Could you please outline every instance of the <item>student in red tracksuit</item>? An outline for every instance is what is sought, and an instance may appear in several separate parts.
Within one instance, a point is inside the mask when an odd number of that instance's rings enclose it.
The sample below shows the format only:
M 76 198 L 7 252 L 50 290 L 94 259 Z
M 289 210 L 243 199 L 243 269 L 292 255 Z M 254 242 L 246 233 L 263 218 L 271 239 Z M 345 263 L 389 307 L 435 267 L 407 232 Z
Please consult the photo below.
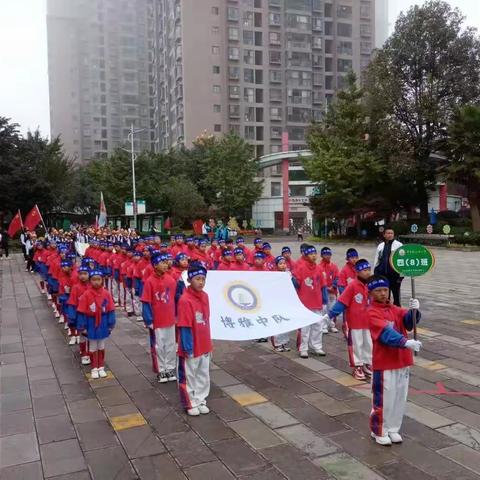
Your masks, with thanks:
M 180 280 L 184 271 L 188 270 L 188 265 L 189 261 L 187 255 L 183 253 L 178 253 L 175 257 L 174 265 L 170 271 L 170 274 L 174 279 L 176 281 Z
M 213 348 L 210 333 L 210 321 L 209 298 L 204 289 L 207 271 L 204 267 L 194 262 L 188 269 L 188 287 L 184 292 L 178 303 L 177 341 L 178 345 L 178 382 L 181 402 L 188 415 L 195 416 L 210 413 L 206 403 L 210 388 L 210 378 L 209 373 L 210 355 Z
M 222 271 L 228 271 L 232 270 L 233 254 L 232 250 L 225 248 L 222 253 L 221 261 L 219 263 L 217 270 Z
M 251 251 L 250 250 L 247 246 L 246 248 L 244 237 L 240 236 L 238 236 L 235 241 L 236 245 L 236 248 L 239 248 L 243 250 L 245 261 L 247 261 L 250 256 Z
M 218 265 L 217 254 L 219 250 L 218 243 L 218 242 L 215 238 L 211 238 L 211 246 L 208 248 L 207 253 L 212 263 L 212 269 L 217 269 Z
M 283 248 L 282 246 L 281 254 L 284 258 L 287 266 L 287 270 L 291 272 L 293 272 L 295 267 L 295 263 L 296 263 L 292 258 L 292 253 L 290 247 L 286 246 L 285 246 Z
M 250 266 L 250 271 L 266 271 L 265 264 L 265 255 L 262 251 L 258 251 L 254 253 L 253 258 L 253 263 L 251 267 Z
M 356 278 L 355 264 L 358 260 L 359 256 L 357 250 L 353 248 L 349 248 L 346 252 L 346 262 L 342 269 L 340 270 L 338 282 L 338 289 L 340 294 L 344 291 L 348 284 Z M 342 330 L 345 338 L 348 342 L 348 324 L 346 320 L 345 316 L 343 316 Z
M 88 342 L 85 335 L 80 335 L 80 330 L 78 329 L 77 320 L 79 299 L 89 287 L 89 273 L 90 269 L 86 266 L 80 266 L 78 270 L 78 279 L 72 287 L 67 303 L 67 312 L 68 324 L 71 329 L 75 329 L 78 339 L 81 362 L 83 365 L 87 365 L 91 363 L 88 347 Z
M 323 271 L 327 282 L 328 302 L 328 308 L 331 309 L 335 303 L 337 299 L 339 275 L 339 270 L 337 265 L 331 261 L 333 251 L 328 247 L 323 247 L 320 253 L 322 258 L 319 266 Z M 336 317 L 329 321 L 328 326 L 328 332 L 336 333 L 339 331 L 336 327 Z
M 182 234 L 179 234 L 175 235 L 175 244 L 171 249 L 171 253 L 174 258 L 179 254 L 182 253 L 188 255 L 188 247 L 185 245 L 184 240 L 184 235 Z
M 213 270 L 213 262 L 207 251 L 207 240 L 202 238 L 203 239 L 199 239 L 197 248 L 191 259 L 192 262 L 198 262 L 202 264 L 207 270 Z
M 308 354 L 309 350 L 316 355 L 324 356 L 323 345 L 322 341 L 324 325 L 322 311 L 328 305 L 328 299 L 325 279 L 318 267 L 316 263 L 317 253 L 315 246 L 307 245 L 303 250 L 303 261 L 297 263 L 294 274 L 296 280 L 298 296 L 304 305 L 319 316 L 318 322 L 300 329 L 297 341 L 299 352 L 301 358 L 308 358 Z
M 263 240 L 258 237 L 254 239 L 254 248 L 250 250 L 250 253 L 248 259 L 247 257 L 247 262 L 250 266 L 254 264 L 255 254 L 260 252 L 263 253 Z
M 69 325 L 67 311 L 68 309 L 67 304 L 74 282 L 74 278 L 72 274 L 72 262 L 69 260 L 61 260 L 61 267 L 57 275 L 59 286 L 59 310 L 61 314 L 60 316 L 59 323 L 64 323 L 69 330 L 69 345 L 74 345 L 77 341 L 77 336 L 76 329 L 72 326 Z
M 90 286 L 80 298 L 78 307 L 77 326 L 79 331 L 86 331 L 89 341 L 89 346 L 92 358 L 91 379 L 103 378 L 107 376 L 105 369 L 105 342 L 115 325 L 115 307 L 112 296 L 103 286 L 103 273 L 99 270 L 94 270 L 90 272 Z
M 233 253 L 234 257 L 234 261 L 230 263 L 232 264 L 230 269 L 234 271 L 249 271 L 250 269 L 249 265 L 246 262 L 246 257 L 244 251 L 244 249 L 238 247 L 234 249 Z
M 357 278 L 349 283 L 334 305 L 330 308 L 328 313 L 325 317 L 326 324 L 330 320 L 343 313 L 346 317 L 347 322 L 349 326 L 348 335 L 348 352 L 350 365 L 353 369 L 352 374 L 355 379 L 360 380 L 365 380 L 371 377 L 372 373 L 371 365 L 372 363 L 372 342 L 369 327 L 368 317 L 366 311 L 368 304 L 368 296 L 367 282 L 371 275 L 371 266 L 368 261 L 364 259 L 359 259 L 355 266 L 357 274 Z
M 269 271 L 273 271 L 276 269 L 275 258 L 272 254 L 271 252 L 272 248 L 269 242 L 264 242 L 262 246 L 262 250 L 265 256 L 264 262 L 265 266 L 265 269 Z
M 373 276 L 368 283 L 368 288 L 371 298 L 371 303 L 367 311 L 373 344 L 372 409 L 370 417 L 370 423 L 371 435 L 379 445 L 389 445 L 403 442 L 400 431 L 407 400 L 409 384 L 409 374 L 410 368 L 413 364 L 413 351 L 418 352 L 422 346 L 420 341 L 408 339 L 408 332 L 413 329 L 415 317 L 417 324 L 420 318 L 419 303 L 417 299 L 411 298 L 409 302 L 409 310 L 391 304 L 389 300 L 389 282 L 385 277 Z
M 167 273 L 168 267 L 168 258 L 166 254 L 158 254 L 153 256 L 151 261 L 155 272 L 145 281 L 141 298 L 143 319 L 147 328 L 153 330 L 155 355 L 152 354 L 152 367 L 157 376 L 159 383 L 165 383 L 171 381 L 176 381 L 175 369 L 176 365 L 175 316 L 175 297 L 177 282 Z

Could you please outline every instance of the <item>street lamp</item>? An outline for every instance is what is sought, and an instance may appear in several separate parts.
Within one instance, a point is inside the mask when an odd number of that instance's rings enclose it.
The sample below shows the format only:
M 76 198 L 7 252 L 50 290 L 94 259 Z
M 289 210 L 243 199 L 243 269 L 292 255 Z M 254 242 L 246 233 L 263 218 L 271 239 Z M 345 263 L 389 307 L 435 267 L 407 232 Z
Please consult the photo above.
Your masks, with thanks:
M 132 174 L 132 181 L 133 203 L 133 208 L 134 220 L 135 230 L 137 227 L 137 212 L 136 191 L 135 168 L 135 161 L 136 157 L 134 149 L 134 136 L 148 129 L 144 128 L 135 130 L 133 124 L 131 124 L 130 133 L 128 134 L 128 138 L 130 142 L 130 150 L 123 149 L 131 154 Z

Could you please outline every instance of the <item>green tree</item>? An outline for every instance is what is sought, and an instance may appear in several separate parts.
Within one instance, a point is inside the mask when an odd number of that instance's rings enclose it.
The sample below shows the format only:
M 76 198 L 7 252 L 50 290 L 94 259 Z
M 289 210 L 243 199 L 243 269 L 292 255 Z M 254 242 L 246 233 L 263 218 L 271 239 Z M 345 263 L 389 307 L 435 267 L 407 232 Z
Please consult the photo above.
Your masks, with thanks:
M 250 209 L 253 203 L 260 198 L 262 191 L 262 181 L 256 180 L 258 172 L 258 160 L 254 158 L 253 147 L 240 137 L 231 133 L 219 139 L 209 141 L 203 152 L 203 157 L 200 161 L 201 168 L 205 174 L 200 185 L 200 190 L 209 206 L 217 206 L 225 215 L 232 216 L 238 215 L 245 216 L 246 210 Z
M 437 150 L 439 143 L 445 137 L 446 127 L 458 105 L 477 100 L 480 96 L 480 44 L 474 29 L 463 27 L 464 18 L 457 9 L 452 9 L 445 1 L 431 0 L 420 6 L 414 6 L 405 14 L 401 14 L 397 20 L 394 32 L 375 56 L 368 69 L 366 82 L 369 93 L 382 108 L 384 120 L 394 124 L 394 128 L 401 136 L 401 144 L 407 144 L 413 163 L 415 180 L 411 185 L 412 191 L 419 200 L 422 216 L 427 217 L 429 191 L 434 187 L 438 164 L 431 160 L 431 154 Z
M 469 105 L 462 108 L 457 111 L 448 129 L 448 139 L 449 155 L 450 161 L 445 170 L 448 178 L 453 181 L 466 185 L 469 199 L 473 229 L 476 233 L 480 231 L 480 106 L 475 106 Z
M 317 214 L 345 218 L 353 215 L 357 216 L 357 227 L 360 231 L 361 214 L 372 211 L 388 211 L 390 207 L 386 205 L 381 193 L 386 171 L 384 165 L 371 147 L 367 137 L 368 125 L 368 118 L 363 99 L 363 91 L 357 86 L 355 76 L 352 72 L 347 78 L 346 88 L 338 93 L 336 101 L 332 104 L 324 120 L 311 128 L 307 141 L 313 156 L 303 159 L 305 170 L 310 179 L 320 185 L 322 194 L 312 199 L 312 204 Z

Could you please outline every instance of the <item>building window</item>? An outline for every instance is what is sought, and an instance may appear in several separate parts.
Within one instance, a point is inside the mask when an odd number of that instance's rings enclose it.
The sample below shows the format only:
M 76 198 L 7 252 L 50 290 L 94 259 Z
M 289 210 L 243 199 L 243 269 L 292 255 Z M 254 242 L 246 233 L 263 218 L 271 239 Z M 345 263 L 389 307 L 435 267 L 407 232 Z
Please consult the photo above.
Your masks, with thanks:
M 325 3 L 324 8 L 324 16 L 327 17 L 331 18 L 333 15 L 333 8 L 331 3 Z
M 281 186 L 281 182 L 271 182 L 271 197 L 281 197 L 282 195 Z
M 270 101 L 273 102 L 278 102 L 282 101 L 282 90 L 278 88 L 273 88 L 269 90 L 270 97 Z
M 313 36 L 312 39 L 312 47 L 316 49 L 322 49 L 322 38 L 319 36 Z
M 233 86 L 229 86 L 229 98 L 234 99 L 239 99 L 240 97 L 240 87 L 235 85 Z
M 352 8 L 351 6 L 343 5 L 339 5 L 337 8 L 337 17 L 340 18 L 345 18 L 350 19 L 352 16 Z
M 278 32 L 269 32 L 269 44 L 272 45 L 281 45 L 281 34 Z
M 254 16 L 253 12 L 249 11 L 245 11 L 243 15 L 243 26 L 248 28 L 249 27 L 253 27 L 254 25 Z
M 282 79 L 282 71 L 280 70 L 270 70 L 269 73 L 269 78 L 271 83 L 281 83 Z
M 215 34 L 219 34 L 220 30 L 218 26 L 213 26 L 212 29 L 212 33 Z
M 221 111 L 221 105 L 217 104 L 214 104 L 213 107 L 213 111 L 216 113 L 220 113 Z
M 239 12 L 238 8 L 232 7 L 228 7 L 227 12 L 227 19 L 231 21 L 238 21 L 239 17 Z
M 216 74 L 220 74 L 220 66 L 214 65 L 212 68 L 213 73 Z
M 244 129 L 244 135 L 245 139 L 250 140 L 254 140 L 255 138 L 255 127 L 253 126 L 245 126 Z
M 228 50 L 228 56 L 229 60 L 239 60 L 240 54 L 240 49 L 237 47 L 229 47 Z
M 239 39 L 239 29 L 234 27 L 229 27 L 228 32 L 228 39 L 234 41 L 238 41 Z
M 360 27 L 360 35 L 363 36 L 370 36 L 371 34 L 371 26 L 368 24 L 361 24 Z
M 361 41 L 360 44 L 360 50 L 361 54 L 370 54 L 372 49 L 372 43 L 368 41 Z
M 212 46 L 212 54 L 217 55 L 220 53 L 220 47 L 218 46 Z
M 230 105 L 229 106 L 229 118 L 239 118 L 240 116 L 240 105 L 236 104 L 232 104 Z
M 250 65 L 254 65 L 255 63 L 255 51 L 253 50 L 244 50 L 244 63 Z
M 273 120 L 278 121 L 282 120 L 282 112 L 280 107 L 270 107 L 270 119 Z
M 269 12 L 269 25 L 274 26 L 280 26 L 281 24 L 281 15 L 278 13 Z
M 269 60 L 270 64 L 281 64 L 281 51 L 271 50 L 273 51 L 269 51 Z
M 229 79 L 232 80 L 239 80 L 240 76 L 240 68 L 236 66 L 229 66 Z
M 243 33 L 243 43 L 247 45 L 253 45 L 254 43 L 254 32 L 250 30 L 244 30 Z
M 311 30 L 311 17 L 305 15 L 287 14 L 287 27 L 305 31 Z
M 212 7 L 211 11 L 213 15 L 219 15 L 219 8 L 217 7 Z
M 221 124 L 215 124 L 214 127 L 214 132 L 220 132 L 222 131 Z
M 229 129 L 230 133 L 232 133 L 236 135 L 240 136 L 240 125 L 229 125 Z
M 213 85 L 212 89 L 213 91 L 213 93 L 219 94 L 221 91 L 221 86 L 219 85 Z
M 319 17 L 313 17 L 312 20 L 312 29 L 317 32 L 322 32 L 323 30 L 323 19 Z
M 366 4 L 362 4 L 360 7 L 360 17 L 363 18 L 370 18 L 371 14 L 370 5 Z
M 352 37 L 352 24 L 342 23 L 338 23 L 337 26 L 337 32 L 338 36 L 347 37 Z
M 244 121 L 247 122 L 254 122 L 255 120 L 255 108 L 253 107 L 246 107 L 244 113 Z
M 343 54 L 352 55 L 353 50 L 352 49 L 352 42 L 346 41 L 339 41 L 337 47 L 337 51 L 339 54 Z
M 344 59 L 337 59 L 337 71 L 342 72 L 347 72 L 351 70 L 352 70 L 352 60 Z
M 244 69 L 244 81 L 247 83 L 255 83 L 255 77 L 254 70 L 249 68 L 245 68 L 247 69 Z
M 280 139 L 282 136 L 282 127 L 271 127 L 270 132 L 270 137 L 273 139 Z
M 290 196 L 297 197 L 305 197 L 306 195 L 306 186 L 302 185 L 289 185 L 289 192 Z
M 253 88 L 248 87 L 244 88 L 244 101 L 248 103 L 254 103 L 255 96 L 255 92 L 254 88 Z

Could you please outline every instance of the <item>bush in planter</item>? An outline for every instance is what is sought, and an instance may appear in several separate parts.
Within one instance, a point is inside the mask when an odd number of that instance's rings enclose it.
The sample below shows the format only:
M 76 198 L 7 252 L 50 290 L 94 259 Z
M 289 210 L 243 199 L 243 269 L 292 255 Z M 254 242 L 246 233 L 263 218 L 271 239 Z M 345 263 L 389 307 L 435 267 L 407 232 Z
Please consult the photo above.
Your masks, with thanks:
M 459 234 L 455 235 L 454 239 L 454 243 L 459 244 L 480 246 L 480 233 L 476 233 L 466 232 L 463 234 Z

